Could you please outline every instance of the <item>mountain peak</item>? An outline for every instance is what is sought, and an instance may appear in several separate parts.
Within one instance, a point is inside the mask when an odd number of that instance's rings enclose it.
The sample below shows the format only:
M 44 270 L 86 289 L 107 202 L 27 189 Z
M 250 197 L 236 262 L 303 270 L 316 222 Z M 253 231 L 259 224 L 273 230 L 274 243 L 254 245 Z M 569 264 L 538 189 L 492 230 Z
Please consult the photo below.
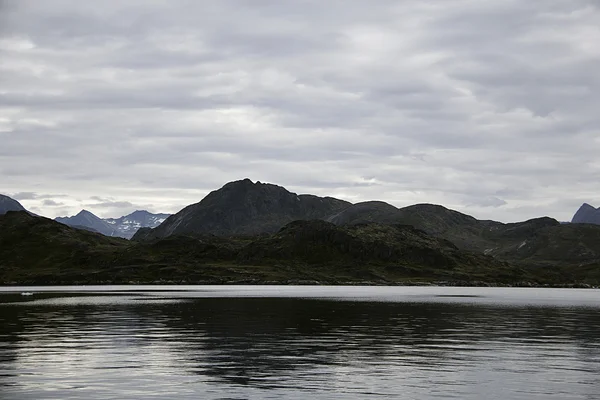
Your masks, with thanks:
M 114 236 L 114 229 L 107 223 L 103 220 L 92 213 L 84 209 L 80 211 L 77 215 L 70 217 L 58 217 L 54 220 L 66 225 L 77 227 L 83 227 L 90 228 L 104 235 L 109 236 Z
M 595 208 L 587 203 L 583 203 L 582 205 L 575 214 L 572 219 L 571 223 L 583 223 L 600 224 L 600 208 Z
M 25 211 L 25 209 L 18 201 L 13 199 L 8 196 L 0 194 L 0 215 L 7 213 L 9 211 Z
M 100 218 L 96 216 L 96 215 L 89 211 L 84 209 L 83 209 L 75 216 L 92 216 L 98 218 Z
M 238 181 L 229 182 L 219 189 L 211 192 L 198 203 L 190 205 L 168 219 L 151 234 L 157 237 L 164 237 L 176 234 L 199 234 L 208 233 L 225 236 L 230 235 L 246 235 L 277 232 L 284 225 L 294 220 L 321 219 L 345 209 L 352 204 L 341 200 L 293 193 L 281 186 L 267 183 L 253 182 L 246 178 Z
M 255 184 L 253 181 L 248 178 L 243 179 L 229 182 L 224 185 L 223 188 L 228 187 L 245 187 L 254 186 Z M 261 183 L 257 181 L 257 185 Z

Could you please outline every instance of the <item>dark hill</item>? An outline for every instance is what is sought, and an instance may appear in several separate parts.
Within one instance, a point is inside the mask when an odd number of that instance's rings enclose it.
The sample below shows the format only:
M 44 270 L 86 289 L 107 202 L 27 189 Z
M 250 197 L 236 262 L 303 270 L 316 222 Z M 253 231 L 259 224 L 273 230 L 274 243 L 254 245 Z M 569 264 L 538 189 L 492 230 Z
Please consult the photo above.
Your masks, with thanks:
M 496 257 L 508 260 L 523 262 L 534 265 L 544 265 L 548 266 L 563 265 L 572 266 L 600 262 L 600 226 L 589 224 L 561 224 L 557 225 L 535 227 L 529 232 L 523 232 L 523 241 L 511 247 L 506 247 L 496 253 Z
M 384 202 L 378 201 L 369 201 L 354 204 L 337 213 L 326 218 L 326 220 L 340 226 L 349 226 L 371 222 L 383 224 L 392 224 L 396 223 L 400 220 L 399 209 L 394 206 Z
M 100 234 L 74 228 L 43 217 L 35 216 L 22 212 L 10 212 L 0 217 L 0 270 L 4 277 L 10 276 L 14 273 L 19 276 L 38 275 L 46 272 L 51 273 L 62 273 L 66 271 L 76 271 L 82 273 L 91 266 L 109 262 L 110 256 L 116 249 L 126 247 L 128 241 L 104 236 Z
M 521 267 L 515 267 L 482 255 L 462 251 L 443 239 L 434 238 L 412 227 L 371 224 L 357 225 L 346 228 L 322 221 L 298 221 L 290 223 L 275 234 L 258 237 L 228 238 L 205 234 L 190 236 L 174 235 L 156 240 L 138 243 L 73 228 L 45 218 L 32 216 L 24 212 L 10 212 L 0 218 L 0 281 L 4 284 L 72 284 L 117 283 L 277 283 L 319 282 L 333 284 L 355 282 L 400 283 L 408 280 L 421 282 L 442 281 L 469 283 L 473 281 L 511 283 L 527 280 L 536 282 L 537 277 Z M 587 279 L 587 275 L 571 277 L 577 282 Z M 592 268 L 585 272 L 594 276 L 596 269 Z M 550 278 L 544 277 L 542 282 L 557 278 L 553 274 Z
M 350 266 L 363 266 L 368 265 L 383 266 L 386 274 L 404 274 L 410 271 L 412 275 L 426 276 L 430 274 L 461 279 L 478 274 L 486 274 L 497 277 L 507 271 L 507 264 L 499 262 L 493 258 L 460 250 L 448 241 L 430 236 L 424 232 L 410 226 L 396 225 L 384 225 L 372 223 L 358 224 L 346 228 L 337 226 L 330 222 L 318 221 L 296 221 L 287 225 L 276 234 L 256 240 L 241 250 L 241 258 L 245 261 L 255 262 L 267 259 L 274 260 L 294 260 L 317 266 L 327 265 Z
M 273 184 L 253 183 L 249 178 L 240 181 L 230 182 L 219 189 L 210 193 L 200 202 L 189 206 L 168 218 L 158 228 L 140 230 L 132 239 L 140 240 L 165 237 L 176 234 L 197 234 L 208 233 L 221 236 L 238 235 L 252 235 L 277 232 L 284 225 L 295 220 L 322 219 L 329 215 L 334 214 L 351 205 L 350 203 L 330 197 L 323 198 L 311 195 L 299 195 L 289 192 L 284 188 Z
M 351 226 L 368 222 L 384 224 L 396 224 L 409 225 L 433 235 L 445 238 L 454 242 L 460 247 L 470 250 L 480 251 L 482 246 L 471 241 L 480 242 L 480 231 L 489 225 L 472 217 L 444 207 L 439 205 L 429 204 L 419 204 L 399 209 L 387 203 L 374 201 L 356 204 L 335 215 L 331 216 L 326 220 L 342 226 Z
M 7 196 L 3 195 L 0 194 L 0 215 L 2 215 L 8 212 L 9 211 L 25 211 L 25 208 L 17 201 Z
M 523 250 L 524 242 L 533 240 L 539 232 L 545 231 L 550 235 L 559 234 L 564 236 L 563 243 L 568 242 L 570 235 L 560 233 L 564 229 L 568 229 L 557 221 L 546 217 L 534 219 L 522 222 L 506 224 L 494 221 L 480 220 L 468 215 L 438 205 L 428 204 L 418 204 L 398 209 L 386 203 L 376 202 L 368 202 L 354 205 L 327 219 L 341 226 L 352 226 L 366 221 L 385 224 L 398 224 L 409 225 L 421 230 L 433 236 L 445 239 L 453 243 L 461 249 L 495 256 L 501 259 L 510 260 L 529 260 L 531 255 L 526 256 Z M 578 236 L 574 235 L 571 245 L 575 246 Z M 541 244 L 534 246 L 543 252 Z M 544 231 L 547 228 L 556 228 L 553 230 Z M 579 262 L 581 258 L 577 257 L 575 262 Z

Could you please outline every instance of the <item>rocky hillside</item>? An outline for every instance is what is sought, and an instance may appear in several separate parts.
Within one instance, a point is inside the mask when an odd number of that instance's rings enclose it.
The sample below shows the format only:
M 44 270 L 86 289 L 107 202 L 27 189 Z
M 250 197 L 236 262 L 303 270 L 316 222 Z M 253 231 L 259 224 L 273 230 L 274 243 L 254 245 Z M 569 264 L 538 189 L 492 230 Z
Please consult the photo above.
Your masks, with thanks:
M 330 215 L 337 213 L 351 205 L 350 203 L 330 197 L 321 197 L 310 195 L 298 195 L 288 191 L 284 188 L 273 184 L 253 183 L 249 178 L 240 181 L 230 182 L 219 189 L 210 193 L 198 203 L 189 206 L 171 216 L 157 228 L 151 230 L 147 229 L 141 230 L 134 236 L 134 240 L 141 240 L 166 237 L 176 234 L 197 234 L 208 233 L 221 236 L 236 235 L 253 235 L 276 232 L 283 226 L 295 220 L 323 219 Z
M 7 196 L 3 195 L 0 194 L 0 215 L 2 215 L 9 211 L 24 211 L 25 209 L 19 202 Z
M 110 238 L 100 234 L 70 227 L 46 218 L 31 215 L 25 212 L 9 212 L 0 217 L 0 274 L 6 281 L 8 277 L 28 277 L 67 271 L 73 271 L 77 274 L 86 274 L 90 266 L 97 264 L 108 263 L 113 253 L 118 249 L 124 249 L 128 242 L 124 239 Z
M 573 217 L 571 223 L 581 223 L 596 224 L 600 225 L 600 208 L 595 208 L 585 202 L 578 210 Z

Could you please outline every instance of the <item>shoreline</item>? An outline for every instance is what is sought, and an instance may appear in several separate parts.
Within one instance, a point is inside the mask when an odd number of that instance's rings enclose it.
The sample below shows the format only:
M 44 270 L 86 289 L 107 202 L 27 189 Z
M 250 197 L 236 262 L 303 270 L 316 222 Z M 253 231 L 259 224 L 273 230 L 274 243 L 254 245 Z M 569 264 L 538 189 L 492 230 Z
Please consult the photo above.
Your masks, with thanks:
M 189 282 L 183 281 L 160 280 L 147 282 L 141 281 L 114 282 L 102 281 L 61 281 L 41 283 L 37 282 L 0 282 L 0 288 L 22 287 L 81 286 L 346 286 L 351 287 L 355 286 L 392 287 L 488 287 L 518 288 L 587 289 L 600 289 L 600 286 L 580 282 L 576 283 L 553 284 L 545 283 L 544 284 L 524 281 L 509 283 L 474 281 L 414 281 L 392 282 L 354 281 L 327 282 L 312 280 L 263 281 L 247 280 L 223 281 L 197 281 Z

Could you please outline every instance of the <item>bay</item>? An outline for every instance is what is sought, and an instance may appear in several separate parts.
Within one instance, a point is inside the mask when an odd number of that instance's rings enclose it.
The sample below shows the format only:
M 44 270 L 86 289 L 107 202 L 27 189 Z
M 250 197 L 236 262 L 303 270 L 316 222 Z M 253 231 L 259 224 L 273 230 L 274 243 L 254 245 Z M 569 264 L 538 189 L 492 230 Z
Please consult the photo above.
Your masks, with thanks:
M 300 286 L 94 286 L 86 287 L 0 287 L 0 399 L 138 399 L 142 398 L 237 399 L 362 399 L 379 398 L 434 399 L 600 399 L 600 290 L 588 289 Z

